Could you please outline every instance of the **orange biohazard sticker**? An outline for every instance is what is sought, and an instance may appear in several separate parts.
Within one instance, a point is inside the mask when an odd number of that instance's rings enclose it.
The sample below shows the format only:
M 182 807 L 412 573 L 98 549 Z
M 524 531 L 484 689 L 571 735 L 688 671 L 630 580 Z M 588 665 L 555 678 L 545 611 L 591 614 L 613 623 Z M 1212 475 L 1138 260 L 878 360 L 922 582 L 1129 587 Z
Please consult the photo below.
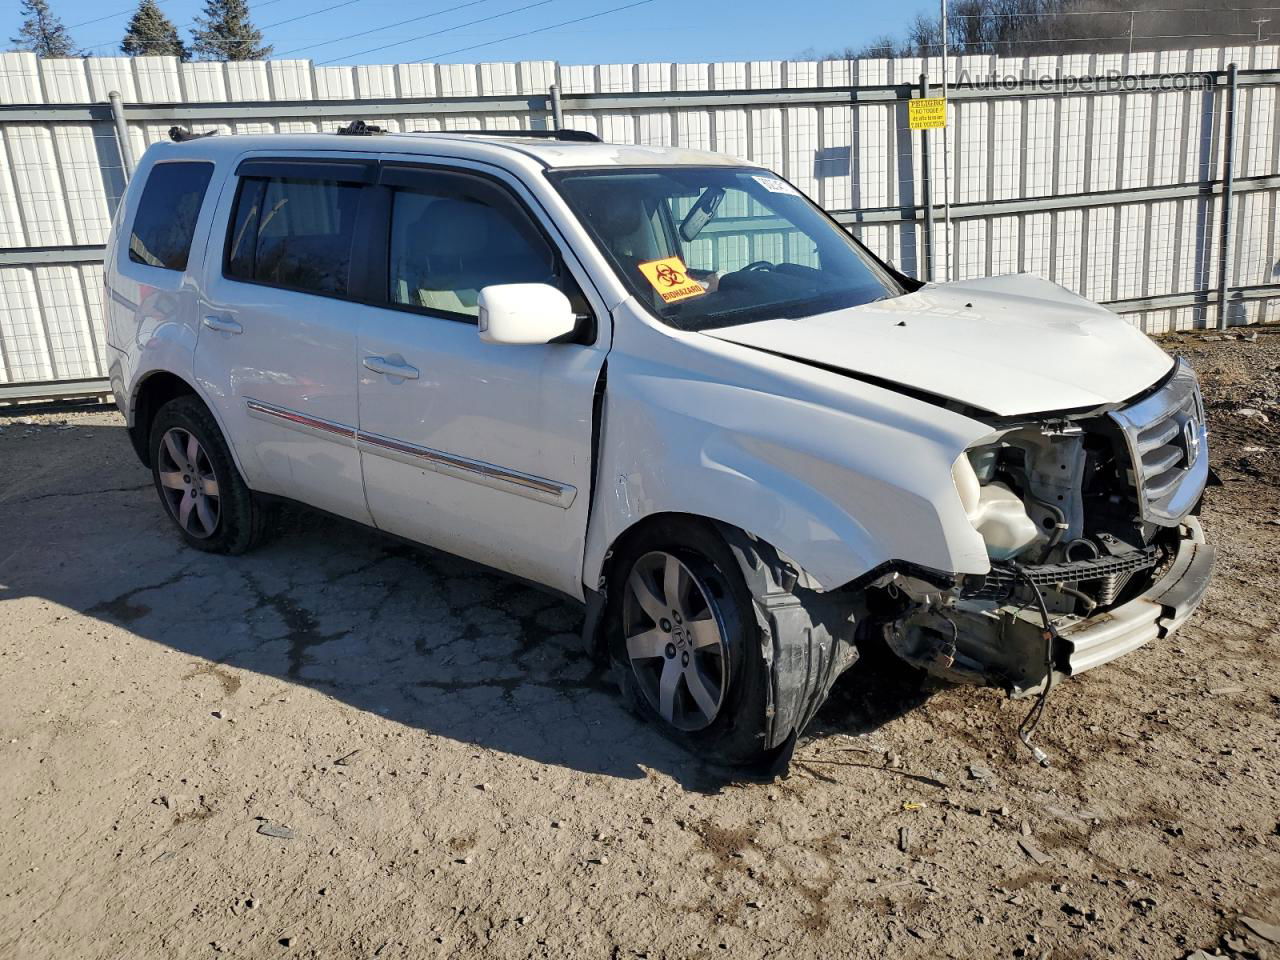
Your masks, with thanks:
M 706 294 L 707 290 L 697 281 L 688 275 L 687 268 L 679 257 L 670 257 L 638 264 L 638 268 L 658 293 L 664 303 L 671 303 Z

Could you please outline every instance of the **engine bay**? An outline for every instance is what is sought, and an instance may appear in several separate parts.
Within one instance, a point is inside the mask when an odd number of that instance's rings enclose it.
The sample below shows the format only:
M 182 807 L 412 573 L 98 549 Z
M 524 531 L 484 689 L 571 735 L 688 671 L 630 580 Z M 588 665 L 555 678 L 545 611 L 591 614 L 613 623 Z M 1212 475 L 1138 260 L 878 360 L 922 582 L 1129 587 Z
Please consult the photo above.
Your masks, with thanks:
M 1093 622 L 1142 593 L 1169 567 L 1184 536 L 1182 519 L 1193 510 L 1204 484 L 1203 421 L 1197 384 L 1180 370 L 1163 385 L 1124 410 L 1006 425 L 957 460 L 952 475 L 967 516 L 986 544 L 991 570 L 984 576 L 963 576 L 945 588 L 926 578 L 894 572 L 875 582 L 886 642 L 899 657 L 947 680 L 1001 686 L 1016 698 L 1042 692 L 1058 676 L 1073 672 L 1057 636 L 1086 621 Z M 1192 505 L 1178 516 L 1160 508 L 1172 500 Z

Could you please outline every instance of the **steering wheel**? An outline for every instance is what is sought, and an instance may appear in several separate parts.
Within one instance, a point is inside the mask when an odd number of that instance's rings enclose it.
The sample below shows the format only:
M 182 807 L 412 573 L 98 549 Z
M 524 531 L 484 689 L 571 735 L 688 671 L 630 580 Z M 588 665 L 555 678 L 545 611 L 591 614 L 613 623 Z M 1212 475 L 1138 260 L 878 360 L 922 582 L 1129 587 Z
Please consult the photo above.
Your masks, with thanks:
M 774 266 L 772 262 L 764 260 L 758 260 L 748 264 L 741 269 L 744 271 L 765 271 L 772 270 Z

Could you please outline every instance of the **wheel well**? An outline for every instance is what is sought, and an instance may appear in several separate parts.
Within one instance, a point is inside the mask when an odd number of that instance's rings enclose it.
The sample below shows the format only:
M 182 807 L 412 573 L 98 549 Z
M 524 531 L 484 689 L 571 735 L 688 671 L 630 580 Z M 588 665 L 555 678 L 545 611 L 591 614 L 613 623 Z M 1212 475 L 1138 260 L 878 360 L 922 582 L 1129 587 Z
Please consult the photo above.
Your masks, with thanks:
M 701 526 L 715 531 L 720 535 L 719 524 L 711 519 L 694 514 L 675 512 L 662 512 L 646 516 L 625 530 L 615 539 L 606 552 L 606 557 L 601 574 L 606 580 L 611 576 L 615 557 L 621 554 L 630 541 L 651 527 L 657 524 L 682 523 Z
M 749 588 L 760 595 L 778 587 L 789 592 L 798 584 L 812 590 L 818 585 L 789 557 L 776 549 L 773 545 L 750 532 L 726 522 L 695 514 L 676 512 L 662 512 L 645 517 L 621 533 L 609 547 L 601 572 L 601 584 L 592 593 L 598 593 L 601 585 L 606 590 L 615 577 L 616 558 L 623 555 L 631 540 L 655 524 L 684 524 L 701 527 L 725 544 L 737 560 Z
M 631 540 L 655 524 L 672 521 L 704 525 L 714 530 L 716 526 L 715 522 L 699 515 L 674 512 L 664 512 L 646 516 L 619 534 L 606 550 L 604 560 L 595 584 L 583 584 L 587 600 L 587 609 L 582 632 L 582 641 L 587 654 L 602 664 L 604 655 L 603 632 L 608 585 L 612 580 L 616 559 L 623 551 Z
M 149 375 L 138 388 L 134 401 L 133 424 L 129 431 L 132 444 L 143 465 L 150 467 L 149 439 L 152 424 L 158 411 L 168 402 L 180 396 L 197 395 L 195 389 L 178 375 L 162 371 Z

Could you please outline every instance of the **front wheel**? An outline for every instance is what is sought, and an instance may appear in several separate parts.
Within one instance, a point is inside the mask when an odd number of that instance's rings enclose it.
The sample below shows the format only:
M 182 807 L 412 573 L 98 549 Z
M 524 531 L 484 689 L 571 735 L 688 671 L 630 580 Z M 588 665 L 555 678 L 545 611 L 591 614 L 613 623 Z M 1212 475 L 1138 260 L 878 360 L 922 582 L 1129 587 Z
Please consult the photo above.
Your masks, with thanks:
M 149 444 L 154 485 L 167 512 L 188 545 L 207 552 L 238 554 L 249 550 L 260 538 L 263 525 L 262 512 L 237 470 L 223 436 L 208 409 L 195 396 L 182 396 L 168 402 L 159 410 L 152 425 Z
M 769 669 L 763 657 L 751 597 L 733 554 L 711 526 L 691 521 L 658 521 L 635 536 L 616 554 L 609 592 L 606 630 L 615 677 L 634 709 L 700 757 L 714 763 L 745 766 L 768 760 Z

